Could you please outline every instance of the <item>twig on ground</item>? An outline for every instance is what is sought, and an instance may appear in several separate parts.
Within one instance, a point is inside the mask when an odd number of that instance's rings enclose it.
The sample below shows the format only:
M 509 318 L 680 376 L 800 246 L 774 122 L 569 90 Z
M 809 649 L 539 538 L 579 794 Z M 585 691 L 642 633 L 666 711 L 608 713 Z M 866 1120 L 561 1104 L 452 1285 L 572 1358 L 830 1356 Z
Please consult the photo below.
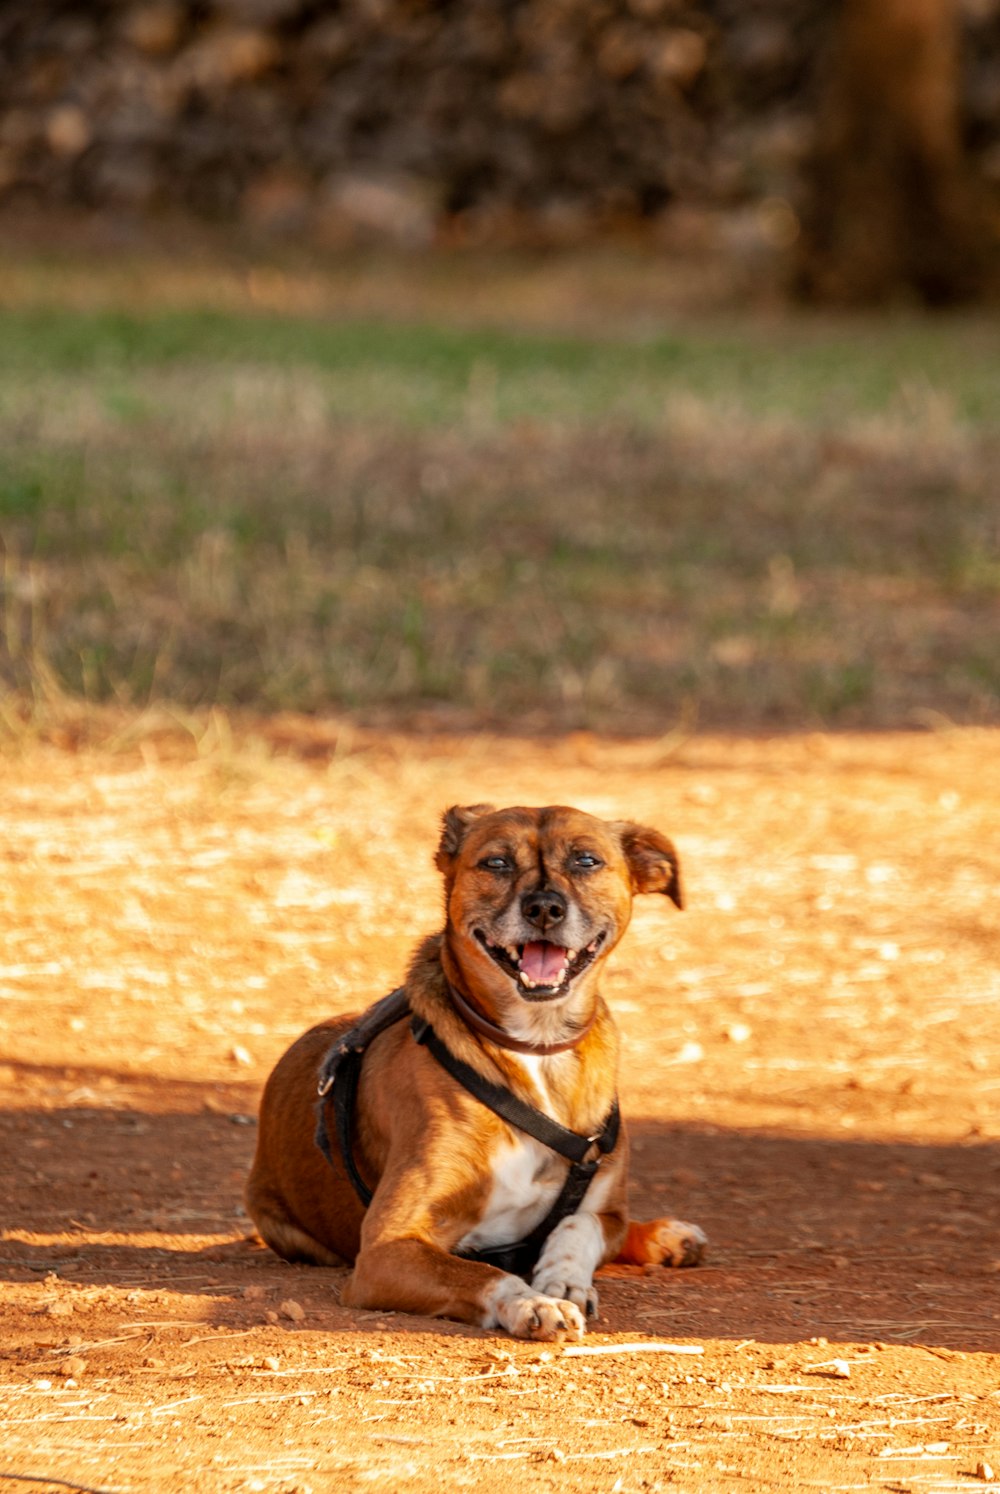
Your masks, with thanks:
M 201 1392 L 194 1395 L 179 1399 L 159 1407 L 154 1408 L 148 1413 L 152 1416 L 157 1416 L 174 1410 L 181 1406 L 203 1399 Z
M 598 1355 L 621 1354 L 640 1352 L 663 1352 L 684 1355 L 701 1355 L 705 1352 L 701 1345 L 681 1345 L 654 1341 L 652 1342 L 629 1342 L 621 1344 L 586 1345 L 570 1345 L 562 1351 L 562 1357 L 574 1357 Z
M 0 1470 L 0 1481 L 15 1481 L 25 1483 L 55 1485 L 84 1494 L 113 1494 L 113 1491 L 87 1486 L 49 1475 L 16 1473 Z

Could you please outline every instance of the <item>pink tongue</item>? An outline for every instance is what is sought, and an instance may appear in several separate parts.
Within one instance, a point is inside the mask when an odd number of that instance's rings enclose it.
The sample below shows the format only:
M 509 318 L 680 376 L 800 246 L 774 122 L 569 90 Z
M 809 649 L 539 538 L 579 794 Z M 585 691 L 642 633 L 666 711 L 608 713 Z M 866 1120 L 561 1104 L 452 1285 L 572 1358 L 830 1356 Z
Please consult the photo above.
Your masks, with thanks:
M 544 941 L 528 942 L 524 948 L 518 968 L 537 984 L 554 984 L 560 976 L 566 963 L 566 952 L 564 947 Z

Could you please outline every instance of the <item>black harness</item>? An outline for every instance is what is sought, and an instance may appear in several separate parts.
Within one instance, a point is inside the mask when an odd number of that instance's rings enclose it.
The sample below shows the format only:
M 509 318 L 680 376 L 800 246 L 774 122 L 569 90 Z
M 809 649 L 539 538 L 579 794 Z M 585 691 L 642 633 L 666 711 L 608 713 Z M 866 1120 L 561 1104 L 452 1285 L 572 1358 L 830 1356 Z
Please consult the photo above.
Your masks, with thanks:
M 409 1015 L 412 1035 L 459 1084 L 502 1119 L 565 1158 L 570 1164 L 564 1184 L 547 1215 L 523 1240 L 508 1245 L 458 1252 L 462 1257 L 490 1264 L 517 1275 L 527 1276 L 537 1262 L 547 1237 L 561 1220 L 576 1212 L 603 1157 L 615 1148 L 620 1128 L 619 1104 L 616 1097 L 599 1133 L 587 1137 L 567 1128 L 519 1098 L 503 1086 L 492 1083 L 451 1053 L 427 1021 L 412 1015 L 404 988 L 399 988 L 369 1008 L 356 1024 L 335 1042 L 320 1069 L 316 1141 L 327 1161 L 335 1168 L 327 1124 L 327 1107 L 332 1104 L 339 1155 L 348 1177 L 366 1208 L 374 1194 L 357 1169 L 353 1144 L 355 1105 L 364 1052 L 377 1035 Z M 596 1146 L 597 1154 L 587 1158 Z

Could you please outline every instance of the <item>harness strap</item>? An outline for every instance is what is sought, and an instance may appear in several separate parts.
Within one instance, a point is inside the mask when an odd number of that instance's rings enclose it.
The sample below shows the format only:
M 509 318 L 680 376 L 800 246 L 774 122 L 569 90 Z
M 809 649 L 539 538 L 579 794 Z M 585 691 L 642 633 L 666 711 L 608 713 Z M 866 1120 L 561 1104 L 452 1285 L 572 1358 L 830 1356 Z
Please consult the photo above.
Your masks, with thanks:
M 536 1265 L 547 1238 L 561 1220 L 577 1212 L 593 1177 L 599 1166 L 599 1159 L 571 1164 L 561 1190 L 548 1213 L 530 1233 L 519 1242 L 505 1246 L 487 1247 L 460 1254 L 465 1257 L 496 1266 L 515 1275 L 526 1276 Z M 620 1124 L 620 1114 L 616 1098 L 598 1144 L 603 1153 L 611 1150 L 616 1142 Z
M 550 1233 L 560 1221 L 577 1211 L 603 1156 L 615 1149 L 620 1129 L 620 1111 L 616 1097 L 599 1133 L 588 1137 L 569 1129 L 489 1080 L 454 1055 L 427 1021 L 413 1015 L 410 1026 L 414 1037 L 459 1084 L 508 1124 L 532 1137 L 571 1162 L 564 1183 L 548 1213 L 523 1240 L 507 1245 L 460 1252 L 461 1257 L 489 1264 L 524 1277 L 532 1270 Z M 376 1036 L 411 1013 L 403 987 L 373 1005 L 332 1047 L 320 1069 L 318 1115 L 315 1140 L 330 1166 L 336 1168 L 329 1137 L 326 1110 L 331 1089 L 339 1158 L 354 1189 L 366 1208 L 374 1195 L 360 1174 L 354 1155 L 353 1138 L 355 1105 L 364 1051 Z M 599 1155 L 584 1160 L 595 1145 Z
M 571 1164 L 561 1189 L 547 1214 L 526 1237 L 516 1243 L 459 1252 L 462 1257 L 493 1265 L 513 1274 L 527 1277 L 536 1264 L 546 1241 L 559 1222 L 577 1211 L 603 1156 L 612 1151 L 617 1142 L 620 1129 L 620 1111 L 616 1096 L 600 1132 L 592 1136 L 581 1136 L 519 1099 L 510 1091 L 489 1081 L 454 1055 L 438 1037 L 428 1022 L 412 1017 L 410 1026 L 416 1040 L 426 1046 L 442 1067 L 477 1099 L 509 1124 L 531 1136 L 569 1160 Z M 583 1160 L 595 1144 L 600 1155 L 588 1160 Z
M 440 1039 L 428 1022 L 414 1017 L 411 1021 L 411 1029 L 417 1042 L 426 1046 L 440 1065 L 468 1091 L 502 1119 L 555 1151 L 573 1163 L 581 1163 L 593 1144 L 598 1144 L 608 1124 L 596 1135 L 584 1136 L 565 1127 L 534 1107 L 522 1101 L 509 1090 L 486 1079 L 477 1071 L 456 1057 Z
M 375 1003 L 362 1016 L 355 1025 L 332 1046 L 320 1070 L 315 1140 L 329 1165 L 336 1167 L 330 1143 L 326 1114 L 327 1098 L 331 1091 L 339 1154 L 349 1179 L 366 1208 L 373 1194 L 358 1170 L 354 1155 L 353 1138 L 353 1120 L 364 1052 L 374 1038 L 409 1014 L 409 1004 L 404 988 L 400 987 Z

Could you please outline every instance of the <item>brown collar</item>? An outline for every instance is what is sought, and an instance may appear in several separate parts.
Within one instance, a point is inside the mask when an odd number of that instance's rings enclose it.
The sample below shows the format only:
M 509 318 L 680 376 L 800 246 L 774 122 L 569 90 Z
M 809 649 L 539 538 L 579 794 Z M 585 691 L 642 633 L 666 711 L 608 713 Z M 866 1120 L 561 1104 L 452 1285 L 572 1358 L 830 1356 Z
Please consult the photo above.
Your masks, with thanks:
M 592 1029 L 597 1017 L 597 1004 L 585 1025 L 569 1039 L 558 1043 L 545 1044 L 523 1041 L 512 1036 L 485 1016 L 469 999 L 465 997 L 448 981 L 447 987 L 452 1003 L 458 1014 L 468 1026 L 497 1046 L 519 1053 L 546 1056 L 570 1050 L 579 1045 Z

